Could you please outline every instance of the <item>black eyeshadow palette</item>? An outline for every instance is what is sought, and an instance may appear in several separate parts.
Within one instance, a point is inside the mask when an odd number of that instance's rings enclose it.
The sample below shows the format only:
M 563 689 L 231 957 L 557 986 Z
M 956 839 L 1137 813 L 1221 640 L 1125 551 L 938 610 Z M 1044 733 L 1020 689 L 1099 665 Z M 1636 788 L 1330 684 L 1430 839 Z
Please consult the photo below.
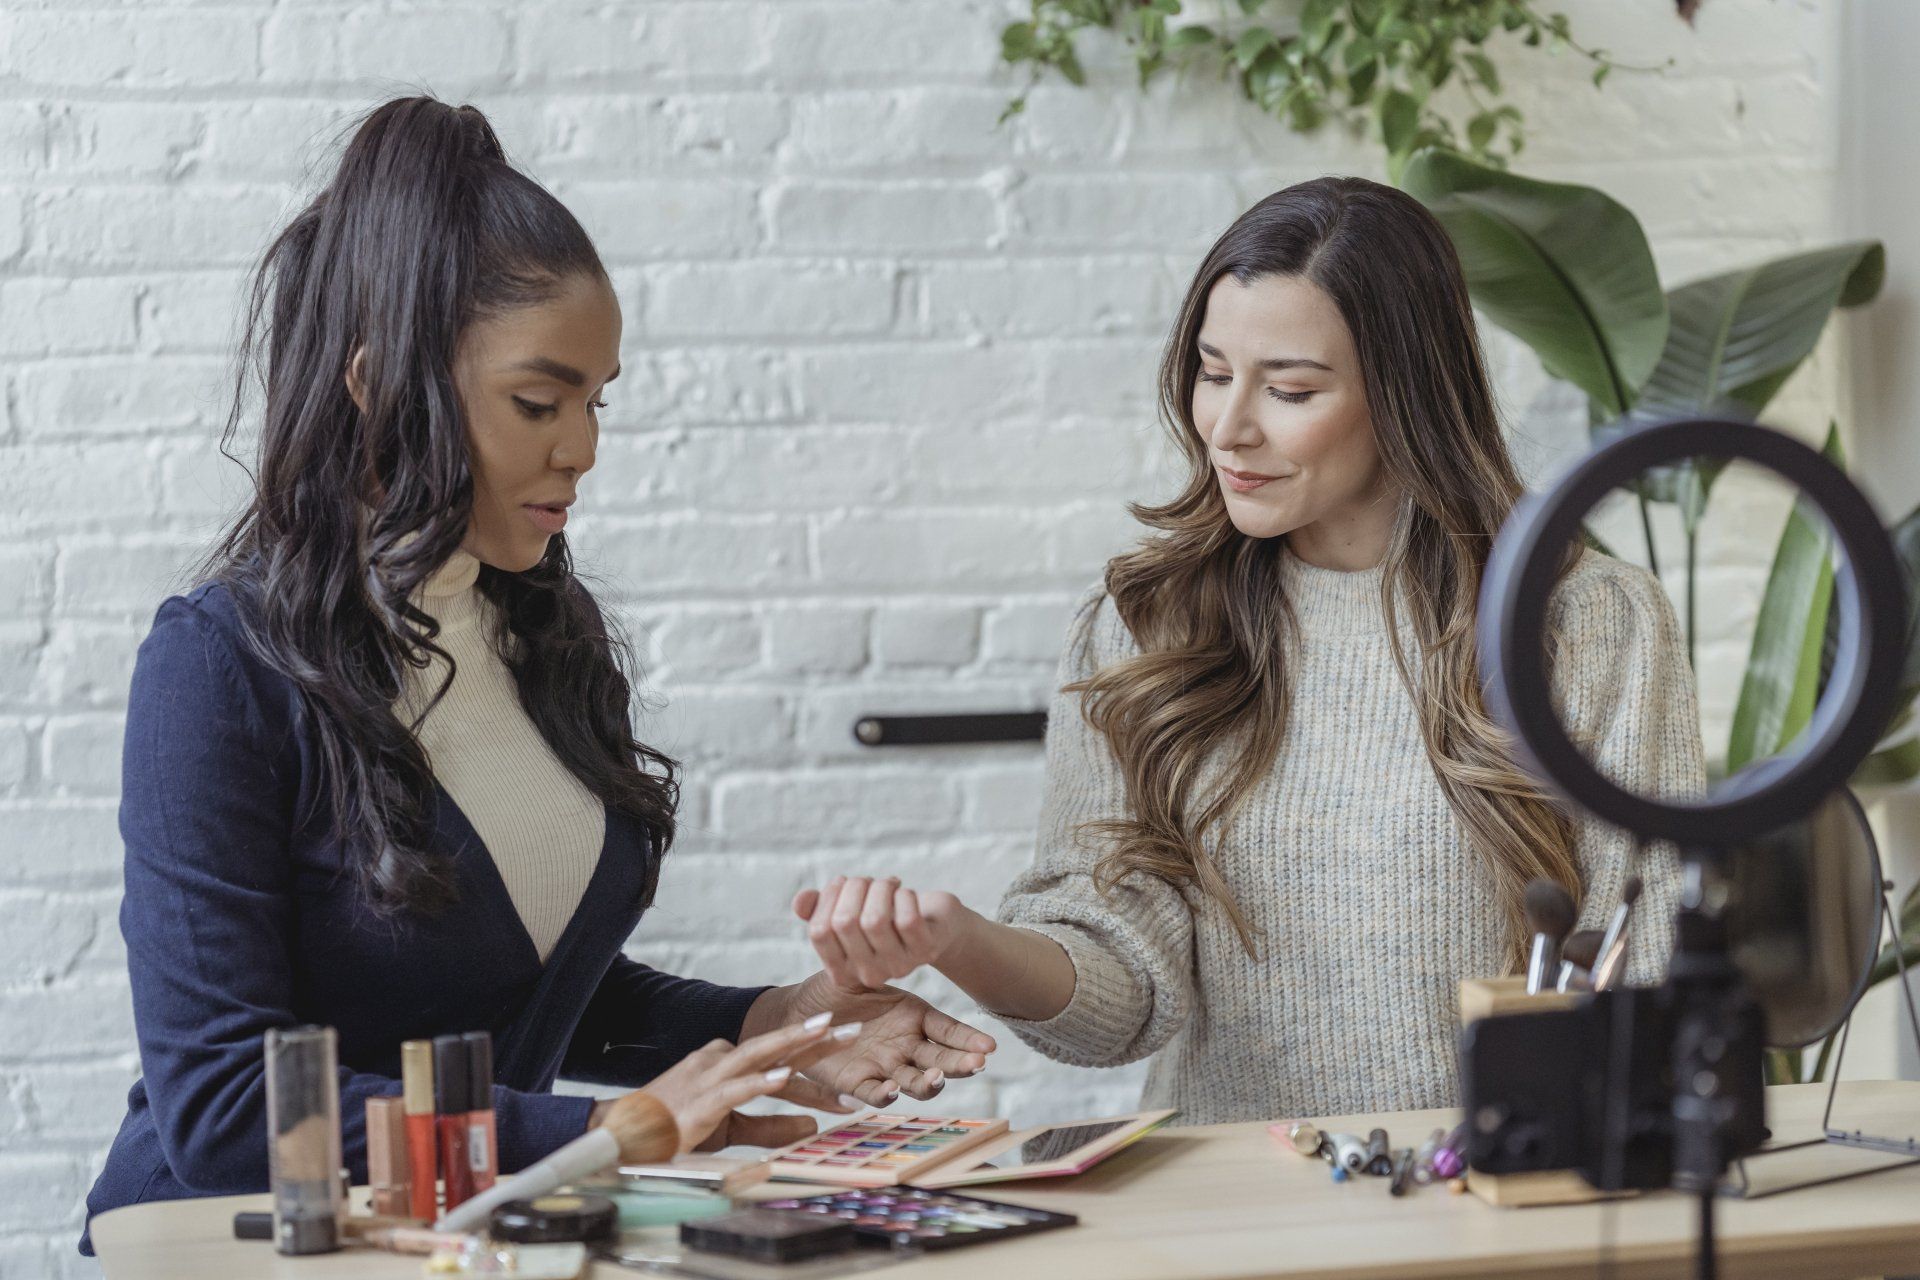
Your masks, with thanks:
M 760 1201 L 759 1208 L 846 1222 L 861 1241 L 886 1244 L 900 1250 L 917 1251 L 941 1250 L 994 1241 L 1077 1224 L 1076 1216 L 915 1187 L 896 1186 L 880 1188 L 860 1188 L 808 1197 Z

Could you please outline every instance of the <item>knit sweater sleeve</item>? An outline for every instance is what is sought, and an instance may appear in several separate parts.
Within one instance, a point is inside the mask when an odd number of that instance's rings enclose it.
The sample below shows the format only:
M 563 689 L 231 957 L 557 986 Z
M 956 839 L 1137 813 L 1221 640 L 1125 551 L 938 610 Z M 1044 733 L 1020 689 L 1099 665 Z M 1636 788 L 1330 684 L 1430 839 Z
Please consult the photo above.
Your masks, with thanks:
M 1672 604 L 1657 578 L 1640 567 L 1589 551 L 1563 582 L 1550 611 L 1549 625 L 1560 637 L 1553 685 L 1564 725 L 1603 774 L 1629 791 L 1666 799 L 1697 799 L 1705 793 L 1705 766 L 1694 677 Z M 1663 976 L 1672 945 L 1672 924 L 1678 900 L 1680 870 L 1670 846 L 1650 845 L 1636 868 L 1644 884 L 1631 927 L 1627 982 L 1653 983 Z M 1626 876 L 1635 872 L 1633 838 L 1580 810 L 1575 815 L 1576 851 L 1585 883 L 1579 928 L 1602 928 L 1618 902 Z
M 1035 862 L 1012 882 L 999 908 L 1000 921 L 1046 935 L 1064 948 L 1075 968 L 1075 987 L 1067 1006 L 1051 1019 L 1036 1021 L 1001 1018 L 1018 1037 L 1048 1057 L 1080 1066 L 1115 1066 L 1146 1057 L 1161 1048 L 1185 1024 L 1194 1001 L 1193 923 L 1189 904 L 1178 890 L 1159 878 L 1135 875 L 1101 895 L 1092 876 L 1105 844 L 1079 828 L 1091 821 L 1121 817 L 1127 812 L 1124 779 L 1105 741 L 1082 717 L 1082 694 L 1064 689 L 1132 648 L 1106 592 L 1097 588 L 1083 596 L 1073 616 L 1049 712 L 1044 790 Z

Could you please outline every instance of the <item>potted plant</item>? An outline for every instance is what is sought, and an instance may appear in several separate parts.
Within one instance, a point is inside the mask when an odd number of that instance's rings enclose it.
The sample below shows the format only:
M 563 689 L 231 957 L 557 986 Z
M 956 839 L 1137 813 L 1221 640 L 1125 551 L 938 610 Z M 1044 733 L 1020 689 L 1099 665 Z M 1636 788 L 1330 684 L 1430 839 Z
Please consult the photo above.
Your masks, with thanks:
M 1884 277 L 1884 251 L 1877 241 L 1854 242 L 1791 254 L 1663 290 L 1644 232 L 1629 210 L 1594 188 L 1525 178 L 1438 147 L 1410 156 L 1400 183 L 1441 219 L 1460 255 L 1475 307 L 1535 350 L 1547 372 L 1584 392 L 1597 440 L 1662 417 L 1701 416 L 1757 420 L 1786 379 L 1810 353 L 1835 309 L 1862 305 L 1877 295 Z M 1729 773 L 1783 749 L 1809 723 L 1833 643 L 1831 550 L 1819 521 L 1796 506 L 1786 519 L 1764 590 L 1727 744 L 1725 767 Z M 1887 785 L 1920 776 L 1920 744 L 1913 736 L 1916 696 L 1920 694 L 1920 507 L 1890 529 L 1907 574 L 1910 607 L 1904 681 L 1881 745 L 1855 775 L 1855 785 Z M 1696 626 L 1698 532 L 1720 469 L 1712 460 L 1698 460 L 1643 477 L 1636 490 L 1652 570 L 1660 572 L 1649 508 L 1662 502 L 1677 508 L 1684 537 L 1684 615 L 1690 655 Z M 1896 972 L 1896 947 L 1920 965 L 1920 885 L 1900 903 L 1898 936 L 1887 941 L 1871 979 L 1879 983 Z M 1771 1055 L 1770 1078 L 1781 1083 L 1803 1078 L 1803 1059 L 1795 1053 Z M 1823 1046 L 1806 1078 L 1819 1079 L 1831 1044 Z M 1836 424 L 1824 447 L 1841 462 Z

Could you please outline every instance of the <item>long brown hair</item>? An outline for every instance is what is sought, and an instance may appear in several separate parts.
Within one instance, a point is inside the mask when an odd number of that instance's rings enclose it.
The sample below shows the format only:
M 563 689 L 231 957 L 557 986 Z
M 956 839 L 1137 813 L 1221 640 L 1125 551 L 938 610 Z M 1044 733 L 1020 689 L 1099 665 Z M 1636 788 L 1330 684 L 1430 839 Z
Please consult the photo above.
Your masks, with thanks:
M 1474 650 L 1476 599 L 1492 539 L 1522 489 L 1500 433 L 1462 272 L 1444 229 L 1418 202 L 1396 189 L 1358 178 L 1321 178 L 1283 189 L 1250 208 L 1214 244 L 1192 281 L 1166 346 L 1159 375 L 1161 417 L 1190 464 L 1184 491 L 1162 505 L 1132 504 L 1134 517 L 1159 532 L 1108 563 L 1106 587 L 1140 651 L 1076 684 L 1088 722 L 1106 738 L 1126 777 L 1130 816 L 1086 824 L 1109 845 L 1095 876 L 1104 888 L 1139 873 L 1198 888 L 1224 908 L 1250 955 L 1255 934 L 1204 845 L 1207 834 L 1222 832 L 1276 757 L 1288 717 L 1289 691 L 1284 655 L 1294 622 L 1280 581 L 1286 538 L 1255 539 L 1233 528 L 1190 406 L 1200 363 L 1196 345 L 1210 290 L 1220 278 L 1300 277 L 1317 285 L 1337 304 L 1358 351 L 1375 438 L 1385 472 L 1404 496 L 1384 563 L 1382 601 L 1396 662 L 1417 706 L 1422 736 L 1440 786 L 1495 883 L 1518 961 L 1527 942 L 1521 899 L 1529 879 L 1546 876 L 1580 895 L 1571 822 L 1512 761 L 1504 735 L 1483 707 Z M 1197 784 L 1215 751 L 1228 763 L 1203 793 Z M 1420 651 L 1410 656 L 1399 635 L 1403 603 Z

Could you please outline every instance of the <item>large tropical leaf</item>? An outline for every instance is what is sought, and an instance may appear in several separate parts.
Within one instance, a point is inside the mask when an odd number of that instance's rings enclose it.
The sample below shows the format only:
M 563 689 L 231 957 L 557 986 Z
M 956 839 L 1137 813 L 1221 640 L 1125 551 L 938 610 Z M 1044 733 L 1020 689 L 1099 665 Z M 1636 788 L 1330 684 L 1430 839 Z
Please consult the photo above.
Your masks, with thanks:
M 1662 356 L 1633 406 L 1627 426 L 1683 415 L 1753 420 L 1815 346 L 1834 308 L 1860 305 L 1877 296 L 1885 276 L 1884 249 L 1878 242 L 1863 240 L 1784 257 L 1686 284 L 1668 293 L 1670 325 Z M 1722 460 L 1700 459 L 1657 469 L 1644 478 L 1642 488 L 1648 497 L 1677 504 L 1690 530 L 1704 511 L 1710 488 L 1725 465 Z
M 1884 249 L 1878 242 L 1864 240 L 1797 254 L 1689 283 L 1668 293 L 1670 324 L 1665 347 L 1635 406 L 1638 416 L 1692 414 L 1754 418 L 1814 347 L 1835 307 L 1857 306 L 1877 296 L 1885 275 Z
M 1888 529 L 1907 589 L 1908 611 L 1904 640 L 1904 660 L 1899 688 L 1888 712 L 1889 730 L 1904 728 L 1920 695 L 1920 506 Z M 1856 772 L 1853 782 L 1861 786 L 1896 784 L 1920 775 L 1920 734 L 1890 733 L 1894 741 L 1883 743 Z M 1830 611 L 1827 621 L 1821 671 L 1822 688 L 1831 669 L 1838 638 L 1838 613 Z
M 1820 515 L 1804 501 L 1796 501 L 1783 530 L 1762 599 L 1733 720 L 1727 756 L 1729 774 L 1786 746 L 1808 723 L 1817 700 L 1833 578 L 1830 536 Z M 1822 452 L 1838 465 L 1842 462 L 1837 425 L 1831 426 Z
M 1658 362 L 1668 330 L 1667 302 L 1642 227 L 1626 208 L 1595 188 L 1530 179 L 1477 164 L 1445 148 L 1426 148 L 1414 153 L 1400 176 L 1400 185 L 1437 215 L 1459 254 L 1474 304 L 1487 318 L 1521 338 L 1537 353 L 1548 372 L 1581 388 L 1611 420 L 1626 412 Z

